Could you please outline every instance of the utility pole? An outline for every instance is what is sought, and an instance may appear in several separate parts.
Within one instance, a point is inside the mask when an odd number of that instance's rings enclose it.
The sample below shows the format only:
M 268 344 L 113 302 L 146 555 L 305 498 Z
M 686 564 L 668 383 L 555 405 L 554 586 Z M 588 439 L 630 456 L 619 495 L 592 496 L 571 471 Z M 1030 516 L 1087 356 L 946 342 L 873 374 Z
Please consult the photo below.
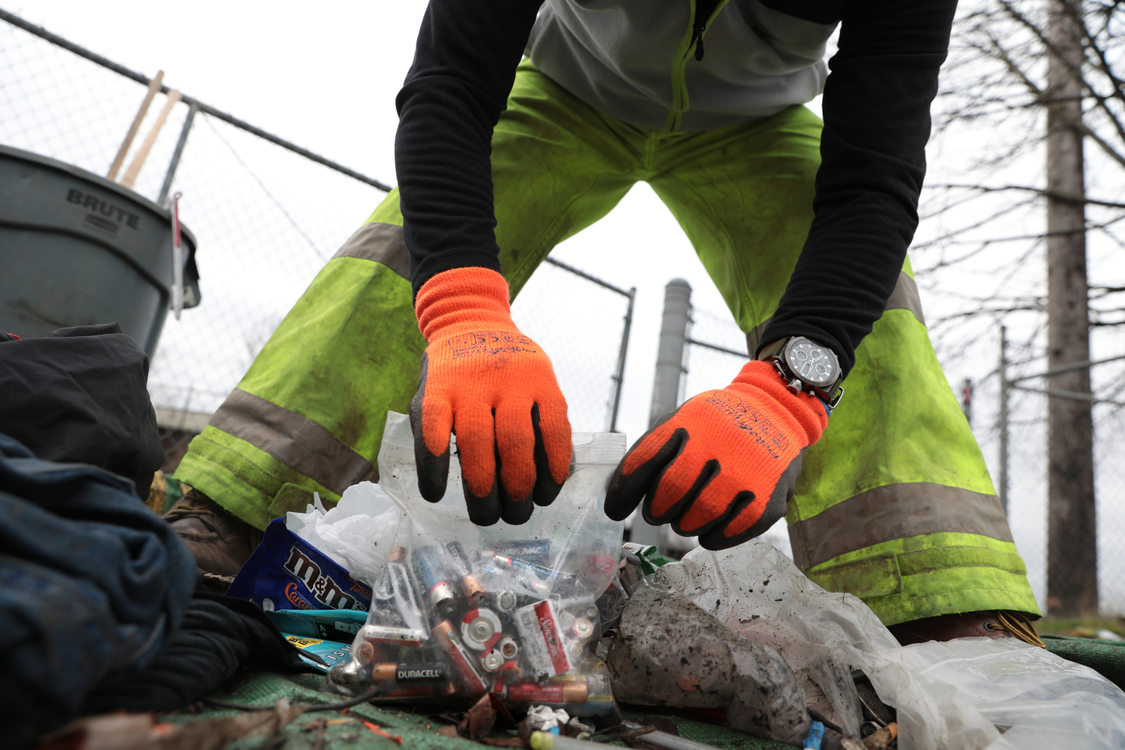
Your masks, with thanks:
M 1085 216 L 1085 198 L 1082 118 L 1082 37 L 1077 19 L 1083 11 L 1083 0 L 1048 0 L 1046 119 L 1048 327 L 1048 370 L 1056 373 L 1048 380 L 1048 389 L 1090 395 L 1089 368 L 1065 369 L 1064 365 L 1090 361 Z M 1051 395 L 1048 401 L 1048 514 L 1047 609 L 1055 616 L 1081 616 L 1098 614 L 1098 574 L 1093 462 L 1092 401 Z

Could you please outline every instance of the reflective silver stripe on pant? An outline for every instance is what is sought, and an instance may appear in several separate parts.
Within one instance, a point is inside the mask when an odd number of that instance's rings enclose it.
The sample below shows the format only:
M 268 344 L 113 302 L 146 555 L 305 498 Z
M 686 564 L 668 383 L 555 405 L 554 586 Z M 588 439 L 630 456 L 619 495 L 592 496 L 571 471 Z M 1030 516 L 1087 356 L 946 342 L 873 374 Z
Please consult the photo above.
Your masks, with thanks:
M 404 240 L 402 227 L 380 222 L 374 222 L 363 225 L 347 239 L 334 256 L 334 258 L 349 257 L 364 259 L 381 263 L 406 279 L 410 279 L 410 256 Z
M 970 533 L 1008 542 L 1014 541 L 997 496 L 931 483 L 899 483 L 877 488 L 852 497 L 825 510 L 813 517 L 790 524 L 789 531 L 795 562 L 803 571 L 843 554 L 893 540 L 935 533 Z
M 378 482 L 377 467 L 336 438 L 331 432 L 294 411 L 283 408 L 250 393 L 236 389 L 227 398 L 211 420 L 210 425 L 257 447 L 303 476 L 310 478 L 336 493 L 341 493 L 350 486 L 362 481 Z
M 896 285 L 888 300 L 885 310 L 904 309 L 912 312 L 918 321 L 925 325 L 919 293 L 915 280 L 904 272 L 900 272 Z M 761 343 L 761 336 L 769 321 L 767 320 L 748 332 L 746 336 L 749 356 L 753 356 Z

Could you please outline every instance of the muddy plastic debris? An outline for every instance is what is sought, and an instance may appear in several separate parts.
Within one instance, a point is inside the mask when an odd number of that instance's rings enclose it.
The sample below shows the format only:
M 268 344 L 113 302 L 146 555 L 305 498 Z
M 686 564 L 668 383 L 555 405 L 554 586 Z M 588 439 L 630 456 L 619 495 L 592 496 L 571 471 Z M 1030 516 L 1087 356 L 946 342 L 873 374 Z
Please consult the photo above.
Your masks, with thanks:
M 693 708 L 726 708 L 728 725 L 746 733 L 794 744 L 804 738 L 810 723 L 804 693 L 794 673 L 774 648 L 738 637 L 714 617 L 679 596 L 643 586 L 637 589 L 626 605 L 619 622 L 618 635 L 610 649 L 607 661 L 617 700 L 624 703 Z

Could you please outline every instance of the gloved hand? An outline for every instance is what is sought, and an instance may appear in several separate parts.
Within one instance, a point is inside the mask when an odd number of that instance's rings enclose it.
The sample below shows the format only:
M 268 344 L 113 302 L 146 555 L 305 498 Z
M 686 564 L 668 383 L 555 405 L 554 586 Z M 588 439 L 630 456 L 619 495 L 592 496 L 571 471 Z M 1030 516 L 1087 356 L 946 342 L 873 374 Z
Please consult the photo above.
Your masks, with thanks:
M 534 503 L 544 507 L 555 499 L 570 470 L 572 441 L 566 403 L 557 383 L 550 360 L 535 342 L 521 333 L 511 319 L 508 285 L 500 273 L 477 266 L 447 270 L 429 279 L 418 292 L 414 310 L 428 345 L 422 357 L 419 386 L 410 409 L 421 495 L 433 503 L 444 496 L 448 477 L 450 434 L 455 433 L 469 518 L 477 525 L 490 525 L 501 519 L 517 525 L 529 519 Z
M 614 520 L 624 520 L 644 498 L 643 517 L 651 524 L 671 523 L 677 533 L 687 536 L 698 535 L 701 546 L 714 550 L 731 547 L 764 532 L 784 514 L 798 475 L 805 448 L 818 440 L 827 423 L 827 409 L 814 395 L 791 393 L 770 363 L 751 360 L 727 388 L 705 392 L 690 399 L 642 436 L 623 458 L 609 481 L 604 512 Z

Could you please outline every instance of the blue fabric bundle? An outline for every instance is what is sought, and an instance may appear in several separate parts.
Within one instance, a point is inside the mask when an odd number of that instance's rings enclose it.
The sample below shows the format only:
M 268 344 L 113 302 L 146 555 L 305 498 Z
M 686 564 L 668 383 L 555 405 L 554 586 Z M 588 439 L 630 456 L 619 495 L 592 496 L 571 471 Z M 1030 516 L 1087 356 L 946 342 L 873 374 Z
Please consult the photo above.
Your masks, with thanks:
M 179 627 L 192 593 L 196 573 L 192 554 L 166 523 L 138 500 L 129 481 L 91 465 L 45 462 L 8 435 L 0 434 L 0 609 L 0 711 L 15 719 L 20 741 L 75 715 L 89 692 L 101 681 L 141 668 L 159 654 L 169 636 Z

